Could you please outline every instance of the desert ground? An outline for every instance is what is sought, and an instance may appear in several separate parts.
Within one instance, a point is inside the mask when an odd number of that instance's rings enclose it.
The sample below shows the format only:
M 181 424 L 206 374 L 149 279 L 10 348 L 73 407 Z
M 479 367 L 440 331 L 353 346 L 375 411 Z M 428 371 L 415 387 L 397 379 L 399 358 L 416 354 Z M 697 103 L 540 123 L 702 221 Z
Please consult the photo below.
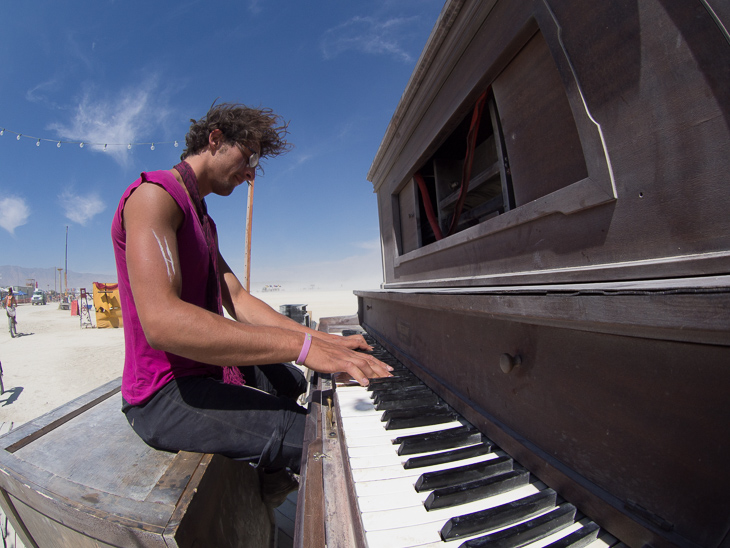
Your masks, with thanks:
M 82 327 L 79 316 L 72 316 L 69 310 L 60 310 L 56 302 L 38 306 L 24 304 L 17 307 L 18 337 L 11 338 L 3 310 L 0 334 L 0 361 L 3 373 L 4 394 L 0 395 L 0 424 L 3 432 L 16 427 L 46 413 L 107 382 L 121 376 L 124 358 L 124 345 L 123 330 L 111 328 L 102 329 Z M 357 297 L 350 291 L 313 291 L 282 291 L 261 292 L 253 294 L 278 311 L 281 304 L 305 304 L 314 322 L 324 317 L 349 315 L 357 313 Z M 95 315 L 92 309 L 91 320 L 96 325 Z

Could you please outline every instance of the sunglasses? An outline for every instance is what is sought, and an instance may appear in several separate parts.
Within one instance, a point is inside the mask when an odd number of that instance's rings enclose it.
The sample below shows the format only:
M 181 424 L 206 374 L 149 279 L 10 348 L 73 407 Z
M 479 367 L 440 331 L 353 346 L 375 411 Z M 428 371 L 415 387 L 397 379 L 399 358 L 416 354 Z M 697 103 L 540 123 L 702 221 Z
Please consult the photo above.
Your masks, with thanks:
M 256 168 L 259 163 L 259 153 L 254 151 L 253 151 L 244 145 L 240 143 L 236 143 L 239 148 L 244 156 L 247 156 L 247 150 L 249 152 L 248 157 L 248 166 L 252 168 Z

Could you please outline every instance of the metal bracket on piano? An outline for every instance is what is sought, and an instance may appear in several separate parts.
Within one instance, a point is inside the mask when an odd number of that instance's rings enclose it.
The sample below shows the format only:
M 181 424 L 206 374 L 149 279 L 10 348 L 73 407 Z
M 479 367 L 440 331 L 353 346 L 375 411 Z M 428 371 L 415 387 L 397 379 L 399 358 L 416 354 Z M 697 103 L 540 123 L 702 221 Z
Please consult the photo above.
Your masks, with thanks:
M 321 389 L 322 399 L 324 399 L 324 395 L 327 394 L 326 401 L 327 402 L 324 420 L 324 426 L 326 437 L 332 439 L 337 438 L 336 423 L 332 406 L 333 402 L 332 398 L 333 390 L 333 383 L 331 378 L 322 378 Z M 323 401 L 321 405 L 325 405 Z
M 315 461 L 318 461 L 322 459 L 328 459 L 332 458 L 328 455 L 320 452 L 315 452 L 312 456 Z
M 337 435 L 332 406 L 332 398 L 328 396 L 327 401 L 326 421 L 325 426 L 329 438 L 336 438 Z

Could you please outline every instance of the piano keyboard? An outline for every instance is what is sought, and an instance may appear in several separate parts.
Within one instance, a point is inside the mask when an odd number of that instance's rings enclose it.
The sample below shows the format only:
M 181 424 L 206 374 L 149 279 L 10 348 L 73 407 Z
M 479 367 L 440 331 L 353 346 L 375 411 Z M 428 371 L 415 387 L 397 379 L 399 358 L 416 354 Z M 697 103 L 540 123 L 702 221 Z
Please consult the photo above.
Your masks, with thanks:
M 374 348 L 374 355 L 394 368 L 394 378 L 372 380 L 368 388 L 338 385 L 336 392 L 352 475 L 366 540 L 370 548 L 445 547 L 445 543 L 466 548 L 487 547 L 574 548 L 611 546 L 616 540 L 604 533 L 599 536 L 599 528 L 513 460 L 475 429 L 439 398 L 378 343 L 366 334 L 366 339 Z

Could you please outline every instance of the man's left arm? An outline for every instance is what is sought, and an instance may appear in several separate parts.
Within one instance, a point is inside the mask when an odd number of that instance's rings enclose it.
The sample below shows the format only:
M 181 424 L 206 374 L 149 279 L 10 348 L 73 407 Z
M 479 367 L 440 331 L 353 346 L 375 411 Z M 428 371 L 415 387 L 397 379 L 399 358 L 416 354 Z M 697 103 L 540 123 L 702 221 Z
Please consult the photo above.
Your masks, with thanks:
M 299 323 L 276 311 L 267 304 L 250 294 L 242 285 L 219 252 L 218 259 L 218 264 L 223 304 L 229 315 L 237 321 L 253 325 L 274 327 L 312 334 L 313 337 L 317 337 L 332 343 L 339 344 L 353 350 L 367 350 L 371 349 L 362 336 L 358 335 L 343 337 L 313 330 Z

